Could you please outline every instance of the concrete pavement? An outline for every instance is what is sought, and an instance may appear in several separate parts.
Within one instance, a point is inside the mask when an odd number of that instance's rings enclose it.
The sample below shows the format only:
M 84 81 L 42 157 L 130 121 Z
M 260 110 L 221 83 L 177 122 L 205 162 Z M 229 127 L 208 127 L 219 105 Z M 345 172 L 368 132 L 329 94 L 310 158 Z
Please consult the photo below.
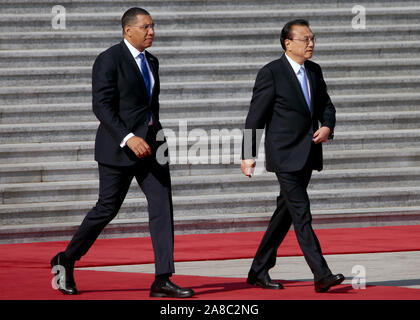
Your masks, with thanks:
M 361 271 L 365 273 L 366 285 L 389 286 L 393 286 L 420 289 L 420 251 L 404 251 L 400 252 L 378 253 L 324 255 L 333 273 L 341 273 L 345 275 L 346 279 L 344 284 L 353 284 L 357 275 L 362 276 Z M 231 277 L 246 278 L 252 259 L 237 259 L 233 260 L 196 261 L 186 262 L 179 262 L 175 264 L 176 272 L 177 275 L 188 275 L 218 277 Z M 270 272 L 271 278 L 275 279 L 293 281 L 313 281 L 312 274 L 302 255 L 292 257 L 278 257 L 276 265 Z M 81 270 L 90 270 L 124 272 L 154 273 L 154 264 L 143 264 L 141 265 L 126 265 L 105 267 L 77 268 Z

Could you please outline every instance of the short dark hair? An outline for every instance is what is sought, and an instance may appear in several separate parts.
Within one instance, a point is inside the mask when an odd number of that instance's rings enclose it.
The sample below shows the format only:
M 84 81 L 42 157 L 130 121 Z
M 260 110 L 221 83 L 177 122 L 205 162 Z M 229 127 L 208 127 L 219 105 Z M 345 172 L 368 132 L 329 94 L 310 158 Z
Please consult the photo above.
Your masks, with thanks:
M 136 19 L 137 15 L 146 15 L 150 16 L 149 12 L 142 8 L 136 7 L 129 8 L 123 15 L 121 19 L 122 28 L 124 33 L 124 28 L 131 23 L 133 23 Z
M 303 19 L 296 19 L 286 23 L 281 32 L 280 41 L 281 45 L 284 50 L 286 50 L 285 44 L 284 41 L 291 38 L 291 34 L 290 33 L 293 26 L 297 25 L 301 26 L 305 26 L 309 27 L 309 23 L 307 20 Z

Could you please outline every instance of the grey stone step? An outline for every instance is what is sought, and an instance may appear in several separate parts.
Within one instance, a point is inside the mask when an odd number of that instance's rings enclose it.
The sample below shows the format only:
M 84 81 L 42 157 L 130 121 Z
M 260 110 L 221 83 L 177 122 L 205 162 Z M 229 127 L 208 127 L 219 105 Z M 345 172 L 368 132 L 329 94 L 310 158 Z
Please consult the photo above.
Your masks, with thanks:
M 405 111 L 412 110 L 410 111 L 420 110 L 420 97 L 418 93 L 410 93 L 400 94 L 396 92 L 391 92 L 389 93 L 384 93 L 379 95 L 375 94 L 364 94 L 338 95 L 340 96 L 331 95 L 331 97 L 338 110 L 339 114 L 341 109 L 344 112 L 355 113 L 374 112 L 384 112 L 400 110 L 401 111 Z
M 18 142 L 32 143 L 51 142 L 79 141 L 94 140 L 96 130 L 98 126 L 99 122 L 87 122 L 83 123 L 72 123 L 28 124 L 20 124 L 19 126 L 9 125 L 0 125 L 0 143 L 20 143 Z
M 315 228 L 363 227 L 370 226 L 403 225 L 418 224 L 420 217 L 420 206 L 404 206 L 402 207 L 372 208 L 365 208 L 318 210 L 312 210 L 312 223 Z M 257 213 L 222 214 L 207 217 L 202 215 L 182 217 L 174 216 L 175 228 L 175 234 L 184 234 L 206 232 L 265 231 L 268 222 L 273 212 L 259 212 Z M 79 226 L 81 221 L 73 222 L 41 223 L 0 226 L 0 243 L 34 242 L 45 241 L 69 241 Z M 114 219 L 101 233 L 100 238 L 113 238 L 149 236 L 148 219 L 144 218 L 130 219 Z
M 4 144 L 21 143 L 63 142 L 70 141 L 93 141 L 98 127 L 99 121 L 76 122 L 34 123 L 23 123 L 18 126 L 14 124 L 6 124 L 0 125 L 0 142 Z M 337 125 L 338 129 L 335 131 L 346 134 L 346 131 L 357 129 L 364 129 L 361 133 L 364 137 L 369 136 L 374 131 L 366 129 L 395 129 L 401 129 L 394 132 L 402 134 L 416 132 L 416 122 L 419 117 L 419 111 L 410 111 L 412 112 L 391 113 L 366 113 L 366 119 L 358 119 L 358 114 L 341 114 L 337 115 L 341 123 Z M 242 116 L 222 117 L 185 118 L 161 119 L 166 134 L 173 134 L 177 135 L 178 132 L 188 132 L 189 136 L 197 135 L 192 129 L 205 130 L 209 136 L 212 130 L 241 130 L 244 125 L 246 113 L 245 111 Z M 412 128 L 414 131 L 407 130 Z
M 389 168 L 398 167 L 412 167 L 419 166 L 420 162 L 420 151 L 418 148 L 414 148 L 406 147 L 408 148 L 381 150 L 375 150 L 375 149 L 359 151 L 351 150 L 326 152 L 324 158 L 324 168 L 338 169 L 357 168 L 372 168 L 385 167 Z
M 224 97 L 231 98 L 237 96 L 251 98 L 252 90 L 254 84 L 254 80 L 243 80 L 241 81 L 213 81 L 205 82 L 205 81 L 169 83 L 161 85 L 162 99 L 173 99 L 177 98 L 184 99 L 201 99 L 220 98 Z M 352 94 L 387 93 L 393 91 L 401 93 L 406 92 L 411 92 L 416 93 L 420 84 L 420 77 L 417 75 L 413 76 L 406 75 L 402 76 L 366 77 L 326 78 L 325 80 L 331 94 L 343 94 L 341 95 Z
M 254 81 L 206 81 L 167 83 L 161 84 L 161 100 L 173 100 L 177 99 L 186 100 L 192 99 L 233 98 L 251 98 Z M 23 87 L 17 86 L 0 88 L 0 97 L 5 105 L 21 104 L 28 103 L 65 103 L 71 101 L 76 103 L 87 102 L 91 101 L 91 85 L 87 83 L 86 84 L 54 86 L 37 86 Z M 420 76 L 410 76 L 381 77 L 358 77 L 336 78 L 327 78 L 326 82 L 330 92 L 332 95 L 337 94 L 347 95 L 352 94 L 369 94 L 388 93 L 392 91 L 400 93 L 417 93 L 420 82 Z
M 357 77 L 335 78 L 327 78 L 326 81 L 330 94 L 359 94 L 380 93 L 399 92 L 397 93 L 408 92 L 418 92 L 420 77 L 416 76 L 410 76 L 405 76 L 381 77 Z
M 91 109 L 91 103 L 85 103 L 40 104 L 14 105 L 0 106 L 0 124 L 6 124 L 33 123 L 64 122 L 96 121 L 96 118 Z M 249 99 L 232 99 L 227 98 L 223 99 L 177 100 L 176 101 L 160 100 L 160 113 L 162 119 L 190 119 L 194 117 L 218 117 L 222 111 L 227 116 L 241 116 L 243 117 L 249 107 Z
M 25 143 L 36 142 L 44 142 L 89 141 L 93 141 L 100 121 L 94 121 L 92 122 L 68 122 L 58 123 L 20 124 L 19 126 L 13 125 L 0 125 L 1 143 L 15 143 L 21 141 Z M 214 117 L 212 118 L 169 119 L 162 119 L 161 122 L 166 129 L 176 133 L 181 132 L 185 132 L 185 136 L 195 134 L 190 132 L 195 129 L 205 130 L 211 135 L 211 130 L 220 130 L 224 129 L 231 130 L 236 129 L 240 135 L 240 126 L 243 126 L 244 118 L 230 117 L 232 118 Z M 31 135 L 28 137 L 28 132 Z
M 28 104 L 6 105 L 0 105 L 0 124 L 10 124 L 33 123 L 97 121 L 91 109 L 91 102 L 77 103 L 38 104 L 32 102 Z M 337 117 L 341 117 L 342 114 L 349 114 L 353 113 L 358 114 L 374 113 L 378 114 L 383 113 L 385 117 L 389 114 L 397 116 L 395 110 L 399 110 L 402 116 L 420 111 L 420 93 L 386 93 L 387 94 L 351 95 L 331 95 L 332 100 L 337 110 Z M 219 117 L 221 111 L 227 117 L 245 117 L 249 108 L 250 98 L 224 98 L 216 99 L 164 100 L 160 101 L 161 119 L 172 119 L 177 118 L 182 119 L 196 117 Z
M 84 161 L 93 160 L 94 140 L 68 142 L 68 138 L 61 142 L 47 142 L 49 135 L 56 141 L 60 139 L 56 137 L 61 131 L 45 133 L 45 137 L 39 136 L 40 143 L 30 143 L 28 138 L 22 138 L 22 143 L 11 143 L 10 139 L 0 146 L 0 164 L 19 163 L 69 161 Z M 391 130 L 392 129 L 361 131 L 341 131 L 338 125 L 334 141 L 324 145 L 324 151 L 329 152 L 337 152 L 349 150 L 357 152 L 379 148 L 397 150 L 407 148 L 420 147 L 420 129 L 413 129 Z M 180 128 L 170 127 L 163 129 L 167 138 L 170 152 L 173 157 L 184 155 L 191 150 L 191 146 L 206 148 L 209 153 L 217 151 L 220 155 L 229 152 L 240 153 L 241 140 L 242 136 L 240 128 L 232 129 L 210 129 L 204 137 L 201 132 L 189 131 L 180 131 L 186 127 L 181 124 Z M 214 149 L 211 143 L 218 143 L 218 148 Z M 19 136 L 25 137 L 28 133 L 22 132 Z M 34 134 L 30 128 L 28 130 Z M 223 140 L 220 135 L 224 136 Z M 224 150 L 229 147 L 229 150 Z
M 46 162 L 14 163 L 2 164 L 0 167 L 0 184 L 13 183 L 36 182 L 55 181 L 84 180 L 98 179 L 98 166 L 96 162 L 92 160 L 78 161 L 66 161 Z
M 27 163 L 47 162 L 70 161 L 79 161 L 94 160 L 94 141 L 78 141 L 76 142 L 31 143 L 7 144 L 0 144 L 0 164 Z
M 419 135 L 420 131 L 417 129 L 393 130 L 380 130 L 358 131 L 350 131 L 344 132 L 339 130 L 335 132 L 335 137 L 333 142 L 324 145 L 324 150 L 328 152 L 331 151 L 337 151 L 337 152 L 349 150 L 353 151 L 364 150 L 374 150 L 378 148 L 389 149 L 396 150 L 397 153 L 399 149 L 408 148 L 412 148 L 419 147 Z
M 280 31 L 279 27 L 266 28 L 262 26 L 257 28 L 228 28 L 219 29 L 213 26 L 207 30 L 205 26 L 198 29 L 180 30 L 156 28 L 156 36 L 153 47 L 157 48 L 168 46 L 191 46 L 212 45 L 216 46 L 225 45 L 237 45 L 274 44 L 279 43 Z M 66 49 L 85 47 L 108 47 L 122 40 L 121 30 L 105 31 L 64 31 L 59 32 L 52 30 L 42 32 L 11 32 L 0 33 L 0 49 L 8 50 L 31 49 L 44 49 L 51 48 L 53 43 L 54 48 L 68 48 Z M 399 40 L 397 41 L 420 40 L 420 24 L 397 24 L 393 25 L 369 25 L 370 34 L 369 41 Z M 359 42 L 366 39 L 366 31 L 351 28 L 351 24 L 347 26 L 336 26 L 332 25 L 321 27 L 313 26 L 312 31 L 317 35 L 317 43 L 328 44 L 341 41 L 345 39 L 350 42 L 354 41 Z
M 5 86 L 29 86 L 33 85 L 35 81 L 38 86 L 59 85 L 68 85 L 84 83 L 89 83 L 91 80 L 92 66 L 84 67 L 73 66 L 75 67 L 43 67 L 39 68 L 35 67 L 30 67 L 4 68 L 0 69 L 0 85 Z
M 262 62 L 247 63 L 223 63 L 199 64 L 160 65 L 160 78 L 162 84 L 178 81 L 232 81 L 245 80 L 254 81 L 258 70 L 265 64 Z M 315 61 L 322 66 L 325 78 L 375 76 L 388 76 L 388 77 L 405 75 L 409 76 L 418 75 L 420 72 L 420 58 L 403 59 L 395 58 L 393 59 L 376 59 L 348 60 L 326 61 L 328 60 Z M 91 66 L 80 67 L 43 67 L 39 68 L 35 67 L 31 68 L 20 67 L 16 68 L 4 68 L 0 69 L 0 86 L 32 86 L 36 80 L 37 85 L 71 85 L 83 83 L 89 83 L 91 80 Z
M 91 160 L 67 161 L 69 160 L 24 163 L 16 163 L 2 164 L 0 167 L 0 184 L 50 182 L 69 181 L 92 180 L 98 179 L 97 164 L 92 158 Z M 334 144 L 328 144 L 325 146 L 324 161 L 324 168 L 327 170 L 393 168 L 414 167 L 419 166 L 420 160 L 420 147 L 402 147 L 395 149 L 375 149 L 372 147 L 365 150 L 329 150 L 329 146 Z M 171 160 L 171 173 L 172 177 L 187 176 L 218 175 L 237 174 L 240 166 L 240 154 L 236 154 L 234 158 L 223 156 L 198 159 L 199 160 L 196 164 L 190 163 L 197 159 L 184 157 L 174 157 Z M 263 154 L 259 157 L 258 164 L 259 168 L 263 168 L 264 159 Z
M 219 232 L 252 231 L 267 224 L 267 213 L 249 214 L 240 214 L 232 215 L 214 215 L 210 218 L 201 216 L 183 217 L 174 217 L 175 227 L 175 234 L 186 234 L 204 232 Z M 64 222 L 35 224 L 0 226 L 0 243 L 13 243 L 70 240 L 73 235 L 81 223 L 80 222 Z M 146 237 L 150 236 L 149 227 L 149 223 L 147 218 L 140 218 L 136 219 L 115 219 L 104 229 L 99 238 L 109 238 Z
M 4 87 L 0 88 L 0 97 L 4 105 L 32 103 L 62 103 L 73 102 L 77 103 L 89 101 L 89 95 L 91 101 L 91 85 L 86 83 L 85 84 L 73 85 L 51 86 L 41 86 L 21 87 L 17 86 L 13 87 Z
M 94 156 L 93 150 L 94 146 L 94 141 L 81 141 L 69 142 L 40 143 L 27 143 L 5 144 L 0 145 L 0 164 L 28 164 L 41 162 L 76 161 L 88 161 L 93 160 Z M 324 150 L 326 153 L 343 151 L 360 152 L 380 148 L 393 150 L 397 155 L 401 149 L 420 147 L 420 131 L 415 129 L 410 130 L 379 130 L 368 132 L 353 131 L 347 132 L 336 131 L 334 141 L 324 145 Z M 214 149 L 210 143 L 214 138 L 210 137 L 200 143 L 190 135 L 189 139 L 177 135 L 171 136 L 167 132 L 169 148 L 173 157 L 177 157 L 184 154 L 190 150 L 192 145 L 204 147 L 208 148 L 210 154 L 217 151 L 220 155 L 229 152 L 240 153 L 240 146 L 241 136 L 234 131 L 230 131 L 230 146 L 229 150 L 225 150 L 227 147 L 227 142 L 219 138 L 218 148 Z M 5 179 L 11 179 L 11 175 L 16 174 L 16 168 L 12 168 L 10 175 L 6 175 Z M 181 163 L 174 158 L 172 160 L 174 164 Z M 18 175 L 16 179 L 27 178 L 24 176 Z M 27 177 L 31 182 L 31 176 Z M 260 148 L 263 150 L 263 143 Z
M 225 63 L 254 63 L 258 61 L 267 62 L 279 58 L 283 51 L 279 43 L 278 44 L 258 46 L 258 54 L 255 54 L 255 47 L 247 45 L 229 46 L 185 46 L 179 47 L 174 51 L 173 47 L 150 48 L 150 51 L 160 58 L 162 64 L 211 63 L 220 62 L 222 56 Z M 405 41 L 391 42 L 387 41 L 339 42 L 328 44 L 318 44 L 314 56 L 314 60 L 362 59 L 387 58 L 416 58 L 420 50 L 420 41 Z M 57 66 L 61 67 L 70 66 L 91 66 L 96 56 L 107 47 L 91 49 L 74 49 L 70 50 L 60 49 L 16 50 L 6 50 L 0 51 L 0 68 L 7 68 L 15 67 L 22 64 L 22 58 L 25 58 L 25 66 L 48 67 Z
M 403 75 L 418 75 L 420 67 L 420 58 L 412 57 L 414 58 L 383 58 L 371 59 L 367 58 L 361 59 L 344 59 L 332 60 L 312 59 L 316 62 L 321 65 L 325 77 L 337 78 L 344 77 L 379 76 L 386 76 L 390 77 L 395 75 L 399 76 Z M 161 83 L 173 82 L 182 80 L 186 81 L 231 80 L 255 80 L 258 70 L 269 61 L 258 61 L 243 63 L 239 62 L 225 63 L 210 63 L 190 64 L 168 65 L 161 65 L 160 69 Z M 80 77 L 90 79 L 90 67 L 86 67 L 85 72 Z M 61 71 L 56 68 L 55 70 Z
M 62 68 L 52 67 L 53 68 L 45 67 L 38 68 L 34 67 L 0 68 L 0 84 L 3 86 L 30 86 L 34 84 L 35 81 L 38 86 L 59 85 L 67 85 L 85 83 L 89 83 L 91 79 L 92 66 L 88 67 L 66 67 Z
M 394 58 L 389 59 L 385 58 L 379 58 L 373 59 L 363 58 L 365 59 L 351 60 L 340 59 L 338 60 L 313 60 L 321 65 L 325 78 L 334 77 L 340 77 L 381 76 L 387 76 L 391 77 L 395 75 L 418 75 L 419 59 L 415 58 L 402 58 L 404 59 Z
M 407 167 L 384 168 L 379 167 L 375 168 L 359 169 L 336 169 L 331 170 L 327 168 L 320 172 L 314 170 L 308 190 L 328 189 L 332 188 L 344 189 L 348 188 L 355 189 L 373 188 L 380 187 L 415 187 L 419 185 L 420 169 L 419 167 Z
M 194 29 L 204 25 L 222 28 L 245 27 L 251 25 L 260 25 L 266 27 L 282 27 L 284 23 L 294 18 L 306 18 L 315 26 L 329 24 L 349 25 L 355 15 L 351 11 L 351 7 L 338 9 L 329 7 L 309 9 L 272 9 L 263 7 L 262 9 L 244 10 L 239 9 L 229 10 L 220 9 L 190 12 L 184 12 L 162 11 L 150 12 L 155 22 L 163 28 L 182 29 Z M 112 12 L 89 13 L 76 13 L 66 12 L 66 28 L 73 30 L 92 30 L 100 28 L 104 30 L 117 30 L 120 26 L 120 20 L 124 9 Z M 43 14 L 0 14 L 0 27 L 5 31 L 18 31 L 51 30 L 52 15 L 50 10 Z M 386 8 L 368 6 L 370 24 L 408 23 L 417 23 L 420 8 L 418 4 L 413 6 L 393 7 Z M 17 23 L 24 19 L 25 25 Z
M 60 104 L 45 104 L 9 105 L 0 106 L 0 124 L 11 124 L 32 123 L 65 122 L 75 122 L 79 121 L 83 122 L 90 121 L 95 121 L 96 117 L 92 111 L 91 103 L 64 103 Z
M 182 47 L 178 48 L 175 55 L 172 48 L 155 48 L 151 47 L 150 51 L 156 54 L 164 62 L 170 64 L 175 58 L 178 63 L 188 63 L 192 61 L 196 63 L 207 63 L 216 61 L 220 61 L 220 56 L 223 56 L 223 62 L 255 62 L 255 60 L 268 62 L 280 57 L 283 51 L 279 43 L 271 45 L 258 45 L 258 57 L 255 56 L 255 46 L 220 46 L 216 47 L 208 46 L 200 46 L 194 53 L 194 47 Z M 318 43 L 313 58 L 315 60 L 359 59 L 388 58 L 414 58 L 420 50 L 420 41 L 414 40 L 412 41 L 403 41 L 390 43 L 385 41 L 342 42 L 328 43 Z
M 363 208 L 381 208 L 401 206 L 420 206 L 420 199 L 418 195 L 420 187 L 391 187 L 387 188 L 342 189 L 326 190 L 309 190 L 312 210 L 329 209 L 351 209 L 357 207 L 356 203 L 363 203 Z M 253 192 L 241 194 L 224 194 L 191 196 L 174 196 L 173 199 L 175 216 L 181 217 L 204 215 L 208 217 L 212 215 L 266 212 L 273 212 L 276 199 L 278 192 Z M 7 221 L 7 225 L 18 224 L 51 223 L 60 222 L 76 222 L 81 220 L 90 208 L 95 205 L 95 201 L 73 201 L 69 202 L 54 202 L 35 204 L 24 204 L 0 205 L 0 220 Z M 116 219 L 147 218 L 147 204 L 145 198 L 141 196 L 133 199 L 126 199 Z
M 285 9 L 301 9 L 328 8 L 351 8 L 356 4 L 368 7 L 392 7 L 413 6 L 418 5 L 418 1 L 398 1 L 376 0 L 367 1 L 347 0 L 323 0 L 315 2 L 308 0 L 304 0 L 294 3 L 282 0 L 263 0 L 256 3 L 250 0 L 232 1 L 212 0 L 214 1 L 198 0 L 177 0 L 169 2 L 162 0 L 150 0 L 145 7 L 152 13 L 162 11 L 193 11 L 236 10 L 240 9 L 245 10 L 260 10 L 262 7 L 270 9 L 284 10 Z M 107 13 L 112 11 L 121 12 L 127 8 L 139 5 L 137 1 L 127 1 L 117 0 L 107 1 L 91 0 L 87 1 L 77 0 L 64 0 L 59 3 L 64 6 L 68 12 L 75 13 L 98 12 Z M 7 13 L 19 13 L 24 14 L 29 12 L 36 13 L 51 13 L 51 7 L 57 3 L 51 0 L 36 0 L 32 1 L 24 0 L 3 0 L 2 6 L 2 12 Z
M 309 190 L 347 189 L 385 187 L 417 187 L 420 176 L 420 168 L 412 167 L 410 168 L 384 168 L 349 170 L 326 170 L 320 174 L 316 172 L 311 180 Z M 98 196 L 98 188 L 99 182 L 95 180 L 85 180 L 83 181 L 67 181 L 0 185 L 1 204 L 11 204 L 73 201 L 96 200 Z M 251 179 L 245 178 L 238 170 L 238 174 L 222 175 L 192 176 L 180 176 L 172 178 L 172 188 L 174 196 L 202 195 L 232 193 L 249 193 L 255 190 L 270 192 L 278 192 L 279 186 L 274 174 L 265 173 L 260 175 L 256 175 Z M 136 198 L 142 193 L 134 179 L 127 198 Z
M 420 150 L 417 144 L 407 146 L 403 145 L 385 150 L 381 149 L 368 148 L 360 150 L 346 150 L 328 149 L 328 145 L 335 145 L 327 143 L 325 146 L 326 151 L 324 154 L 324 168 L 333 169 L 351 169 L 374 168 L 383 167 L 383 168 L 406 167 L 413 167 L 420 165 Z M 201 165 L 202 174 L 214 174 L 214 169 L 210 167 L 215 163 L 232 164 L 232 167 L 223 167 L 222 170 L 233 169 L 240 164 L 240 150 L 238 147 L 238 151 L 229 156 L 223 155 L 216 156 L 204 154 L 189 154 L 186 156 L 182 154 L 177 157 L 171 154 L 171 163 L 176 170 L 180 168 L 180 175 L 184 168 L 183 164 Z M 263 148 L 260 148 L 259 159 L 257 163 L 263 171 L 264 155 Z
M 340 113 L 336 114 L 337 123 L 335 130 L 339 132 L 360 130 L 364 131 L 371 130 L 378 130 L 389 129 L 393 130 L 406 129 L 418 129 L 420 121 L 420 111 L 386 111 L 382 112 L 375 112 L 353 113 Z

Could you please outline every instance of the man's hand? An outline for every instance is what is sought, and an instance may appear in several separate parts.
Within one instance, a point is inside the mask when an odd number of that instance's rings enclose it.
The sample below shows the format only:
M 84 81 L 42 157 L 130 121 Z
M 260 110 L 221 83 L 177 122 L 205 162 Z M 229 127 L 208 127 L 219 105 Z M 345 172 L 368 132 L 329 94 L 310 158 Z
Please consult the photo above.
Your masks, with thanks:
M 242 173 L 250 178 L 251 178 L 254 172 L 254 169 L 256 165 L 256 161 L 253 159 L 243 159 L 241 163 L 241 169 Z
M 132 136 L 126 143 L 127 146 L 135 153 L 138 158 L 142 158 L 152 154 L 151 149 L 150 147 L 143 138 L 135 136 Z
M 323 126 L 325 127 L 322 127 L 315 132 L 313 136 L 314 140 L 315 145 L 316 144 L 320 143 L 325 142 L 327 141 L 329 136 L 331 132 L 330 128 Z

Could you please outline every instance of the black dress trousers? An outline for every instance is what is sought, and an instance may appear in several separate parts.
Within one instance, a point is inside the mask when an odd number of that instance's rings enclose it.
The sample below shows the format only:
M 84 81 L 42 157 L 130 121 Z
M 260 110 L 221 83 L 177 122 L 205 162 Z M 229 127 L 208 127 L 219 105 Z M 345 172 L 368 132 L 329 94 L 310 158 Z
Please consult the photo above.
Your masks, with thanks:
M 312 173 L 311 156 L 309 156 L 304 168 L 295 172 L 275 172 L 280 185 L 280 194 L 277 198 L 277 207 L 273 214 L 253 261 L 248 277 L 253 280 L 261 276 L 270 269 L 275 266 L 277 250 L 289 230 L 292 222 L 299 245 L 306 261 L 314 275 L 314 282 L 332 274 L 323 256 L 319 242 L 311 224 L 312 220 L 310 209 L 310 201 L 307 193 L 307 189 Z
M 117 214 L 125 198 L 134 176 L 147 199 L 149 219 L 149 228 L 155 256 L 155 275 L 174 273 L 174 239 L 173 210 L 169 164 L 160 165 L 155 157 L 159 143 L 156 142 L 156 130 L 152 125 L 149 129 L 146 139 L 152 150 L 152 155 L 140 159 L 135 166 L 110 166 L 99 163 L 99 197 L 97 203 L 88 213 L 66 249 L 65 253 L 68 258 L 75 261 L 80 259 L 87 252 L 104 228 Z

